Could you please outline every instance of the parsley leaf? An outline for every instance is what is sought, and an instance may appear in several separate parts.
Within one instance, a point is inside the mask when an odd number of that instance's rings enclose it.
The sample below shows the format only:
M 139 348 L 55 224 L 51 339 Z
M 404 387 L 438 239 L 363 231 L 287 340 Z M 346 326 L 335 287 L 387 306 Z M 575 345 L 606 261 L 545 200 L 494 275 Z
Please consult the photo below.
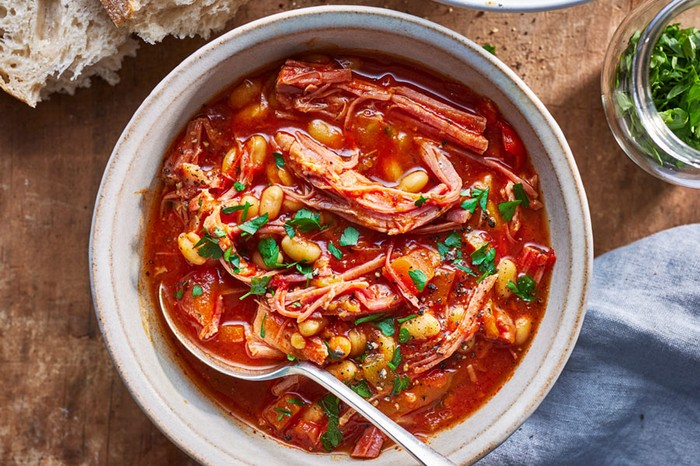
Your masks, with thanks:
M 477 266 L 482 275 L 476 280 L 479 282 L 488 275 L 492 275 L 496 273 L 496 266 L 494 262 L 496 252 L 495 248 L 489 248 L 490 245 L 487 241 L 483 246 L 476 250 L 471 255 L 472 265 Z
M 223 254 L 223 252 L 218 244 L 219 240 L 211 236 L 207 233 L 205 233 L 200 240 L 194 246 L 197 250 L 198 255 L 202 257 L 217 260 L 221 258 Z
M 441 260 L 445 260 L 451 251 L 458 248 L 462 248 L 462 243 L 460 234 L 456 232 L 451 232 L 446 238 L 444 242 L 438 242 L 437 245 L 438 251 L 441 257 Z
M 378 313 L 356 319 L 354 323 L 356 325 L 367 322 L 371 322 L 379 319 L 383 317 L 384 317 L 385 313 Z
M 373 325 L 380 329 L 384 335 L 389 337 L 395 335 L 395 326 L 393 317 L 389 317 L 385 319 L 375 323 Z
M 359 238 L 359 231 L 352 227 L 348 225 L 343 232 L 339 241 L 339 246 L 352 246 L 357 245 Z
M 331 243 L 329 242 L 327 246 L 328 251 L 338 260 L 342 260 L 343 255 L 342 251 L 341 251 Z
M 249 296 L 254 295 L 264 295 L 268 290 L 267 288 L 271 280 L 271 276 L 265 276 L 261 277 L 251 277 L 250 291 L 239 298 L 242 300 Z
M 180 300 L 183 298 L 184 293 L 184 289 L 183 287 L 179 287 L 174 294 L 175 299 Z
M 399 346 L 396 346 L 393 354 L 392 359 L 389 363 L 388 361 L 388 366 L 393 370 L 395 371 L 399 366 L 401 362 L 402 358 L 400 348 Z
M 282 153 L 280 152 L 273 152 L 273 156 L 277 167 L 284 167 L 285 165 L 285 161 Z
M 246 187 L 245 183 L 244 183 L 237 181 L 234 183 L 234 187 L 236 191 L 241 192 L 245 190 L 246 188 Z
M 408 273 L 414 284 L 419 292 L 423 292 L 424 289 L 427 283 L 428 279 L 424 272 L 420 270 L 409 270 Z
M 398 339 L 399 343 L 403 344 L 408 342 L 409 341 L 411 337 L 410 333 L 406 328 L 402 327 L 400 330 Z
M 459 264 L 455 264 L 455 267 L 459 270 L 471 276 L 476 276 L 476 274 L 474 271 L 467 267 L 463 265 Z
M 203 290 L 201 286 L 197 285 L 194 285 L 191 292 L 192 296 L 193 297 L 197 297 L 202 295 L 203 294 Z
M 391 392 L 391 396 L 395 396 L 399 394 L 410 386 L 410 378 L 406 375 L 402 376 L 399 376 L 394 379 L 392 390 Z
M 231 214 L 237 211 L 241 210 L 243 211 L 241 215 L 241 221 L 245 221 L 247 217 L 249 208 L 253 205 L 248 202 L 244 203 L 246 204 L 226 207 L 222 208 L 222 213 L 227 214 Z
M 234 250 L 233 246 L 231 246 L 224 252 L 223 256 L 224 260 L 232 265 L 234 273 L 240 273 L 240 261 L 241 259 L 239 255 L 233 252 Z
M 489 192 L 489 188 L 484 189 L 474 188 L 471 191 L 471 198 L 463 201 L 461 205 L 462 209 L 466 210 L 473 214 L 475 211 L 477 206 L 481 206 L 482 211 L 488 213 L 487 206 Z
M 532 278 L 525 274 L 518 277 L 516 281 L 517 281 L 517 285 L 511 281 L 507 282 L 507 287 L 517 296 L 521 298 L 524 301 L 529 302 L 533 301 L 536 295 L 536 282 Z
M 330 452 L 342 442 L 343 436 L 339 428 L 339 400 L 334 394 L 329 394 L 320 400 L 319 404 L 328 418 L 327 430 L 321 437 L 321 441 L 325 449 Z
M 482 47 L 488 52 L 494 55 L 496 54 L 496 46 L 492 44 L 488 43 L 482 45 Z
M 287 400 L 287 403 L 294 405 L 301 406 L 301 407 L 306 406 L 307 403 L 300 399 L 295 397 L 292 397 Z
M 278 263 L 278 257 L 280 250 L 278 245 L 274 238 L 267 237 L 260 240 L 258 244 L 258 250 L 266 266 L 272 269 L 280 266 L 281 264 Z
M 214 230 L 214 235 L 218 238 L 222 238 L 226 236 L 226 232 L 221 228 L 217 226 Z
M 289 222 L 285 222 L 284 227 L 285 230 L 290 239 L 294 237 L 296 233 L 293 227 L 293 226 L 290 225 Z
M 277 417 L 277 422 L 280 422 L 285 416 L 290 417 L 292 416 L 292 412 L 289 410 L 284 408 L 274 407 L 273 410 L 281 414 Z
M 498 204 L 498 208 L 499 212 L 505 221 L 509 222 L 513 217 L 515 213 L 516 209 L 521 203 L 523 201 L 517 200 L 512 201 L 508 201 L 504 202 Z
M 529 198 L 526 193 L 522 184 L 518 183 L 513 186 L 513 190 L 515 199 L 520 201 L 524 207 L 530 207 L 530 202 Z
M 366 380 L 362 379 L 357 383 L 353 385 L 349 385 L 350 388 L 359 395 L 364 398 L 370 398 L 372 394 Z
M 328 357 L 332 360 L 337 360 L 341 359 L 344 355 L 345 354 L 341 351 L 331 349 L 329 342 L 324 340 L 323 342 L 327 348 L 328 353 Z
M 418 197 L 420 198 L 414 202 L 415 206 L 420 207 L 422 207 L 428 199 L 429 198 L 425 198 L 422 194 Z
M 243 231 L 242 236 L 251 236 L 255 234 L 258 230 L 268 222 L 268 214 L 266 213 L 261 216 L 255 218 L 242 224 L 238 225 L 238 228 Z
M 310 232 L 316 230 L 320 230 L 324 228 L 320 222 L 320 214 L 316 212 L 313 212 L 307 209 L 301 209 L 297 211 L 292 219 L 286 222 L 291 227 L 295 227 L 302 232 Z

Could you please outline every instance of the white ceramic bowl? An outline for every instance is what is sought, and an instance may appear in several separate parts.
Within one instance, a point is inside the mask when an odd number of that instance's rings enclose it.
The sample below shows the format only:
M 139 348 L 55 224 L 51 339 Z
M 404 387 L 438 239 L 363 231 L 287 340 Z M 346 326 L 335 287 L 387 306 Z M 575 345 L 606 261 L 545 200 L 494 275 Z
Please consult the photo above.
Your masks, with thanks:
M 232 418 L 201 392 L 182 371 L 155 317 L 153 305 L 143 291 L 140 273 L 145 218 L 149 209 L 142 192 L 153 187 L 166 151 L 177 134 L 200 106 L 239 78 L 281 58 L 314 49 L 340 48 L 381 51 L 422 63 L 493 99 L 526 144 L 539 174 L 550 221 L 551 239 L 558 258 L 553 274 L 548 309 L 530 349 L 507 385 L 475 414 L 461 424 L 434 437 L 431 445 L 460 464 L 471 463 L 497 446 L 533 412 L 555 382 L 576 341 L 583 318 L 592 261 L 592 238 L 586 199 L 572 154 L 557 124 L 539 100 L 511 70 L 479 46 L 452 31 L 421 19 L 388 10 L 356 7 L 322 7 L 291 11 L 256 21 L 232 31 L 200 49 L 169 74 L 142 104 L 119 139 L 105 172 L 95 206 L 90 245 L 91 274 L 93 298 L 104 339 L 116 367 L 135 400 L 162 431 L 192 457 L 205 464 L 327 464 L 328 456 L 310 454 L 253 433 L 255 429 Z M 410 459 L 403 451 L 391 450 L 369 463 L 378 465 L 405 464 Z M 348 456 L 334 455 L 340 464 L 350 461 Z
M 589 2 L 590 0 L 435 0 L 441 3 L 462 8 L 508 12 L 533 12 L 558 9 L 577 5 Z

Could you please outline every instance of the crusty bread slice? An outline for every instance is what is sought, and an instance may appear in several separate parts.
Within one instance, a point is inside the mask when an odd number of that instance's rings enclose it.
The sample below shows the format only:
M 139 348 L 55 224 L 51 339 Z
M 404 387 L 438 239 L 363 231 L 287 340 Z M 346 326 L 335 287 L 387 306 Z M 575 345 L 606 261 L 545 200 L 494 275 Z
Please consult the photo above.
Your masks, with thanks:
M 153 43 L 160 41 L 167 35 L 171 34 L 179 38 L 190 37 L 197 35 L 208 38 L 211 32 L 223 28 L 227 21 L 235 15 L 239 7 L 248 0 L 101 0 L 115 24 L 136 33 L 146 42 Z
M 76 88 L 89 86 L 91 76 L 99 75 L 112 85 L 119 80 L 116 71 L 120 69 L 123 56 L 134 55 L 138 46 L 137 42 L 129 37 L 129 33 L 114 26 L 98 0 L 0 0 L 0 87 L 9 93 L 33 107 L 50 93 L 60 91 L 73 94 Z

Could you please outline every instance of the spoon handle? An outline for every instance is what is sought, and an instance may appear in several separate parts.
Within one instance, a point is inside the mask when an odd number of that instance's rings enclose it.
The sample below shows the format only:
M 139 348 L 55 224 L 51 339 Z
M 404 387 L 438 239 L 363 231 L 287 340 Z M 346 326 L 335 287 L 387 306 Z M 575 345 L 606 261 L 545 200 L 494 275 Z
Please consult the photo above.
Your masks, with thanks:
M 424 465 L 435 466 L 456 466 L 454 463 L 418 439 L 364 399 L 357 394 L 342 382 L 324 370 L 306 362 L 302 362 L 294 366 L 289 367 L 289 373 L 297 373 L 313 380 L 337 396 L 402 447 L 417 460 Z

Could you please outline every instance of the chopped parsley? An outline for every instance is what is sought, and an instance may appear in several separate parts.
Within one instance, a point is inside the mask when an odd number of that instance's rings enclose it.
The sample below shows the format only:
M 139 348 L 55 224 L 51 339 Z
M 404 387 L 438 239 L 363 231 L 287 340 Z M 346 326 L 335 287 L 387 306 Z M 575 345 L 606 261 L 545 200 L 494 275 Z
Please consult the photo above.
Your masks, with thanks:
M 490 247 L 488 242 L 481 247 L 473 252 L 471 256 L 472 265 L 477 266 L 482 275 L 476 280 L 479 282 L 489 275 L 492 275 L 496 273 L 496 266 L 494 262 L 496 252 L 495 248 Z
M 389 363 L 388 361 L 388 366 L 393 370 L 395 371 L 399 366 L 401 362 L 402 358 L 400 348 L 399 346 L 396 346 L 393 354 L 392 359 Z
M 409 315 L 401 318 L 397 318 L 397 322 L 400 324 L 413 319 L 417 317 L 417 315 L 415 314 L 411 314 Z
M 474 188 L 470 190 L 463 191 L 464 195 L 471 195 L 470 199 L 463 201 L 461 205 L 462 209 L 466 210 L 473 214 L 475 211 L 477 206 L 481 207 L 483 212 L 488 213 L 487 206 L 489 191 L 488 187 L 485 189 Z
M 476 276 L 477 274 L 472 270 L 468 267 L 461 264 L 455 264 L 455 267 L 459 270 L 467 274 L 472 276 Z
M 342 260 L 343 255 L 342 251 L 341 251 L 330 242 L 329 242 L 327 246 L 328 251 L 338 260 Z
M 183 298 L 184 294 L 184 288 L 182 287 L 178 287 L 174 294 L 175 299 L 180 300 Z
M 517 200 L 512 201 L 508 201 L 504 202 L 498 204 L 498 208 L 499 212 L 504 220 L 508 222 L 512 219 L 515 213 L 516 209 L 521 203 L 523 201 Z
M 651 53 L 648 74 L 651 97 L 660 118 L 679 139 L 696 150 L 700 150 L 700 61 L 698 55 L 700 44 L 700 30 L 694 27 L 680 29 L 680 24 L 676 23 L 665 27 Z M 621 54 L 615 81 L 614 100 L 620 114 L 626 120 L 624 124 L 643 151 L 659 165 L 678 167 L 682 162 L 676 160 L 650 143 L 641 123 L 630 92 L 631 85 L 632 65 L 642 31 L 636 31 L 630 38 L 626 50 Z
M 394 379 L 391 394 L 391 396 L 395 396 L 399 394 L 403 391 L 407 389 L 410 385 L 411 379 L 406 375 L 402 375 L 404 376 L 399 376 Z
M 295 227 L 298 231 L 305 232 L 310 232 L 316 230 L 320 230 L 324 228 L 320 222 L 320 214 L 306 209 L 301 209 L 296 212 L 293 218 L 285 223 L 285 226 Z
M 364 398 L 370 398 L 372 394 L 367 382 L 364 378 L 357 383 L 353 385 L 348 385 L 352 390 L 359 395 Z
M 273 152 L 273 156 L 277 167 L 280 168 L 285 166 L 285 161 L 282 153 L 280 152 Z
M 385 319 L 377 322 L 373 324 L 375 326 L 380 329 L 380 330 L 385 336 L 390 337 L 395 334 L 395 325 L 393 317 L 389 317 Z
M 337 360 L 341 359 L 344 355 L 345 354 L 341 351 L 333 350 L 328 342 L 329 341 L 323 341 L 327 349 L 328 353 L 328 357 L 332 360 Z
M 494 55 L 496 54 L 496 46 L 492 44 L 488 43 L 486 43 L 482 45 L 483 49 L 490 53 Z
M 339 246 L 353 246 L 357 245 L 359 238 L 359 231 L 352 227 L 348 225 L 343 232 L 339 241 Z
M 232 265 L 234 273 L 240 273 L 240 262 L 241 258 L 238 254 L 234 253 L 234 249 L 232 245 L 224 252 L 223 256 L 224 260 Z
M 325 449 L 330 452 L 342 442 L 343 436 L 339 428 L 339 399 L 333 394 L 327 395 L 318 402 L 320 407 L 321 407 L 328 418 L 327 430 L 321 437 L 321 441 Z
M 199 285 L 194 285 L 191 292 L 193 298 L 194 297 L 198 297 L 202 295 L 203 294 L 203 290 L 201 286 Z
M 448 254 L 455 249 L 462 247 L 462 243 L 460 234 L 456 232 L 451 232 L 446 238 L 444 242 L 437 242 L 437 248 L 442 260 L 446 259 Z
M 265 276 L 261 277 L 252 277 L 251 279 L 250 290 L 239 298 L 242 300 L 249 296 L 254 295 L 264 295 L 268 290 L 268 286 L 270 282 L 271 278 L 270 276 Z
M 268 214 L 266 213 L 261 216 L 255 218 L 251 220 L 239 225 L 238 228 L 243 231 L 242 236 L 251 236 L 255 234 L 258 230 L 268 222 Z
M 295 361 L 297 358 L 294 356 L 290 354 L 288 354 L 286 355 L 288 360 L 291 361 Z
M 293 226 L 290 225 L 289 222 L 285 222 L 284 227 L 285 230 L 290 239 L 292 239 L 295 235 L 296 233 L 293 227 Z
M 219 245 L 219 239 L 211 236 L 209 233 L 205 233 L 202 237 L 194 246 L 197 250 L 197 253 L 202 257 L 217 260 L 222 257 L 223 253 Z
M 290 410 L 283 408 L 275 407 L 272 409 L 280 414 L 277 418 L 277 422 L 280 422 L 285 416 L 290 417 L 292 416 L 292 412 Z
M 507 287 L 517 296 L 521 298 L 523 301 L 530 302 L 534 300 L 536 293 L 536 282 L 532 278 L 525 274 L 518 277 L 517 280 L 517 284 L 510 281 L 507 283 Z
M 221 228 L 219 227 L 215 227 L 214 231 L 214 235 L 218 238 L 222 238 L 226 236 L 226 232 Z
M 520 201 L 524 207 L 530 207 L 530 202 L 529 198 L 526 193 L 522 184 L 518 183 L 513 186 L 513 190 L 515 199 Z
M 406 328 L 402 327 L 399 332 L 398 342 L 403 344 L 408 342 L 409 341 L 411 337 L 410 333 Z
M 421 207 L 425 204 L 428 199 L 429 198 L 425 198 L 422 194 L 418 197 L 420 198 L 414 202 L 415 206 L 420 207 Z
M 300 406 L 302 407 L 306 406 L 307 403 L 306 403 L 302 400 L 296 397 L 292 397 L 287 400 L 287 403 L 294 405 Z
M 245 190 L 246 188 L 246 187 L 245 183 L 244 183 L 237 181 L 234 183 L 234 187 L 236 191 L 241 192 Z
M 420 270 L 409 270 L 408 273 L 414 284 L 419 292 L 423 292 L 424 289 L 428 281 L 428 279 L 424 272 Z
M 258 250 L 266 266 L 271 269 L 279 267 L 281 264 L 277 262 L 280 251 L 279 247 L 275 239 L 270 237 L 267 237 L 260 240 L 258 244 Z
M 384 317 L 385 313 L 378 313 L 356 319 L 354 323 L 356 325 L 367 322 L 371 322 L 379 319 L 383 317 Z
M 265 314 L 262 319 L 260 332 L 260 336 L 261 338 L 265 338 L 265 324 L 267 316 L 267 314 Z
M 242 210 L 241 221 L 245 221 L 247 218 L 248 212 L 252 204 L 246 201 L 246 204 L 226 207 L 222 208 L 222 213 L 227 214 L 231 214 L 237 211 Z

